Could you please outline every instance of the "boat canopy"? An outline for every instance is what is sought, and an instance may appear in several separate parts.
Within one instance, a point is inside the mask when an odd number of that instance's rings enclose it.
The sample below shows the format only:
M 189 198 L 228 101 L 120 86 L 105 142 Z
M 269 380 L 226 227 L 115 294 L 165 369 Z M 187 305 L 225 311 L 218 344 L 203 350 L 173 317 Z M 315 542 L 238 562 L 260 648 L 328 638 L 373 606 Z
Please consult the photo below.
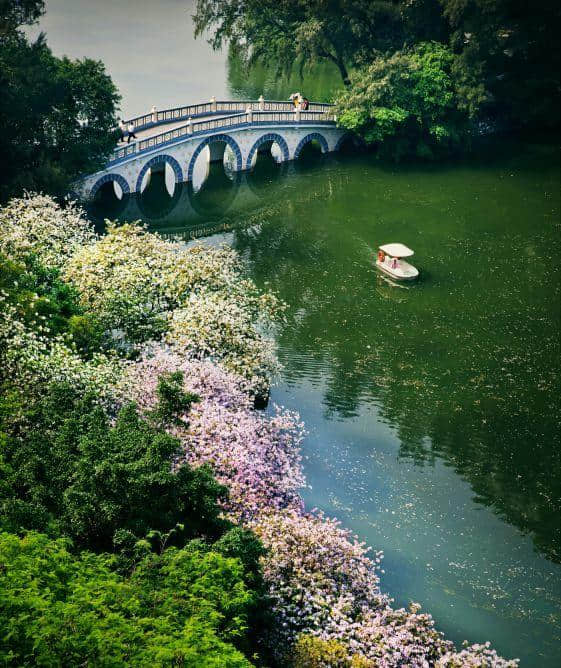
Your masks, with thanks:
M 402 258 L 412 256 L 415 252 L 406 246 L 400 243 L 389 243 L 391 244 L 386 244 L 379 247 L 383 252 L 392 257 L 398 258 Z

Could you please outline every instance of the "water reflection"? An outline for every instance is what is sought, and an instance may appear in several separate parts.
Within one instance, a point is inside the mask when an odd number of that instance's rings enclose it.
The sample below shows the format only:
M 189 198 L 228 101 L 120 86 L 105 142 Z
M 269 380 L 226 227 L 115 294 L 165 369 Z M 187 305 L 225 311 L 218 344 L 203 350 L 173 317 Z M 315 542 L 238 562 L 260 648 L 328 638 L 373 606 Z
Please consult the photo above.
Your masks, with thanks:
M 140 219 L 156 227 L 164 234 L 179 232 L 188 237 L 191 230 L 196 229 L 199 236 L 216 233 L 218 223 L 222 223 L 221 229 L 231 229 L 242 224 L 251 225 L 255 211 L 271 198 L 272 189 L 281 187 L 290 177 L 314 168 L 321 153 L 312 149 L 309 154 L 303 152 L 302 158 L 296 162 L 278 162 L 280 156 L 270 144 L 265 151 L 257 153 L 252 170 L 240 172 L 233 171 L 229 162 L 229 147 L 226 147 L 224 160 L 209 162 L 208 157 L 210 153 L 206 148 L 196 160 L 193 172 L 193 181 L 189 183 L 175 183 L 175 178 L 172 170 L 148 171 L 143 180 L 143 191 L 118 199 L 112 184 L 105 184 L 88 207 L 89 213 L 98 226 L 102 226 L 105 219 L 128 222 Z
M 164 170 L 153 172 L 149 170 L 144 188 L 141 193 L 135 196 L 137 206 L 143 220 L 154 220 L 164 218 L 171 214 L 178 204 L 182 194 L 184 184 L 175 182 L 175 176 L 172 171 L 171 176 Z
M 191 184 L 187 184 L 190 203 L 194 213 L 204 220 L 209 218 L 223 217 L 231 207 L 237 195 L 242 178 L 239 172 L 226 171 L 221 163 L 209 163 L 206 178 L 197 188 Z
M 308 67 L 303 77 L 297 67 L 289 74 L 281 74 L 272 67 L 265 67 L 257 63 L 248 68 L 240 57 L 231 49 L 228 55 L 228 84 L 232 96 L 239 99 L 257 99 L 262 93 L 266 99 L 286 100 L 291 93 L 298 91 L 313 101 L 329 101 L 342 86 L 340 74 L 335 65 L 327 62 Z

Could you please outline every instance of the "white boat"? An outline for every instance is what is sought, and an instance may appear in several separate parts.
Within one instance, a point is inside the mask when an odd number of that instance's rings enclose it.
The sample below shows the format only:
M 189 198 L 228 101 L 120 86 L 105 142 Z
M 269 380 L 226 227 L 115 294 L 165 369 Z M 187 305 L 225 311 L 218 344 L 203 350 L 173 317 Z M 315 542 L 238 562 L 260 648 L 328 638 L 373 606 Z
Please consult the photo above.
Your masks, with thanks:
M 412 280 L 416 279 L 420 272 L 413 266 L 404 260 L 403 258 L 412 256 L 415 252 L 406 246 L 400 243 L 390 243 L 379 247 L 376 265 L 380 270 L 395 280 L 401 281 Z

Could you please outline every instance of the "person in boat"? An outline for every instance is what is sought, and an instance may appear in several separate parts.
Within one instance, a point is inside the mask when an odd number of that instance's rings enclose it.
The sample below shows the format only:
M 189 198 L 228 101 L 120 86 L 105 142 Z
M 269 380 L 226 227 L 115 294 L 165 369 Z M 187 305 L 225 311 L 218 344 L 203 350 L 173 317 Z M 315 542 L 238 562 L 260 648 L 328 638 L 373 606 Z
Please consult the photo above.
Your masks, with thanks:
M 385 252 L 380 249 L 378 250 L 378 254 L 377 256 L 378 262 L 383 263 L 385 259 Z
M 398 259 L 394 257 L 391 261 L 391 268 L 393 269 L 397 269 L 398 267 Z

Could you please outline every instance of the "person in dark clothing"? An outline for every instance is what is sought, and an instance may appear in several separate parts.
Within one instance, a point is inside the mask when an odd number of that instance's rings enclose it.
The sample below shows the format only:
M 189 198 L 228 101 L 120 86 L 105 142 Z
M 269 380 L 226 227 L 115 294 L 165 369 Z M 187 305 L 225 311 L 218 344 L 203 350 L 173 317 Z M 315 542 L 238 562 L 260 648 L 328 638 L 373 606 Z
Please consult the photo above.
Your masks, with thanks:
M 127 129 L 123 119 L 120 119 L 118 129 L 119 133 L 119 137 L 118 141 L 120 142 L 124 142 L 125 138 L 127 135 Z

